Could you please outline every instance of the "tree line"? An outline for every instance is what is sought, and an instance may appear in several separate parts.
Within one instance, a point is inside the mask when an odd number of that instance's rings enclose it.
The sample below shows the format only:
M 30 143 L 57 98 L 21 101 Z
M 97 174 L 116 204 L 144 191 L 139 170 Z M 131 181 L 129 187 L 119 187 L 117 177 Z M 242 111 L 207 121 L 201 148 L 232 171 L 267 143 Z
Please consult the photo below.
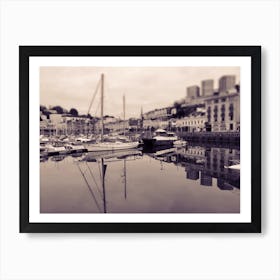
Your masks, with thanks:
M 46 106 L 42 105 L 40 105 L 40 110 L 42 113 L 48 117 L 50 114 L 49 110 L 54 110 L 58 113 L 56 114 L 68 114 L 77 117 L 87 117 L 91 118 L 93 117 L 89 114 L 85 115 L 86 114 L 79 115 L 79 113 L 77 109 L 75 108 L 71 108 L 68 112 L 68 110 L 58 105 L 54 106 L 52 106 L 48 109 Z

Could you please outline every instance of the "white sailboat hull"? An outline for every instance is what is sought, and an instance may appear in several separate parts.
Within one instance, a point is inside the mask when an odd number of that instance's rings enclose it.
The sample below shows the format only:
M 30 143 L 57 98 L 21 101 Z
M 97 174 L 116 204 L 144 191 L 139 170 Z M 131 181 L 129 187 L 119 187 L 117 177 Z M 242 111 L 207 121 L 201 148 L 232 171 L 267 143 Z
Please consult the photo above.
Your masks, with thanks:
M 87 152 L 105 151 L 110 151 L 123 150 L 137 148 L 139 144 L 138 142 L 133 142 L 125 143 L 119 142 L 121 143 L 116 142 L 112 143 L 108 142 L 109 143 L 103 142 L 101 143 L 96 143 L 88 144 L 84 144 L 85 148 L 89 151 Z

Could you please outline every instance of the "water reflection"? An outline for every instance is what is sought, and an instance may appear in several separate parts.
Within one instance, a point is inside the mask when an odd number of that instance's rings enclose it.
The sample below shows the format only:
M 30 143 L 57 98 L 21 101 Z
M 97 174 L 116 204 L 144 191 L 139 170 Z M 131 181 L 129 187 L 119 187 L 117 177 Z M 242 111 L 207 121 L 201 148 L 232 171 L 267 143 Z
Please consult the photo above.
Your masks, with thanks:
M 168 149 L 166 154 L 156 152 L 153 154 L 156 159 L 184 167 L 186 174 L 186 179 L 195 180 L 200 180 L 200 186 L 212 186 L 213 182 L 212 178 L 217 178 L 218 180 L 217 186 L 223 190 L 228 190 L 240 187 L 240 171 L 237 169 L 228 168 L 236 163 L 240 163 L 240 151 L 235 149 L 221 148 L 207 148 L 199 146 L 191 146 L 187 148 L 175 149 Z
M 235 213 L 240 211 L 240 173 L 238 169 L 228 168 L 240 162 L 240 150 L 220 147 L 203 147 L 194 145 L 184 148 L 172 148 L 155 151 L 143 151 L 135 150 L 101 153 L 87 153 L 68 156 L 55 156 L 41 160 L 41 213 L 47 213 Z

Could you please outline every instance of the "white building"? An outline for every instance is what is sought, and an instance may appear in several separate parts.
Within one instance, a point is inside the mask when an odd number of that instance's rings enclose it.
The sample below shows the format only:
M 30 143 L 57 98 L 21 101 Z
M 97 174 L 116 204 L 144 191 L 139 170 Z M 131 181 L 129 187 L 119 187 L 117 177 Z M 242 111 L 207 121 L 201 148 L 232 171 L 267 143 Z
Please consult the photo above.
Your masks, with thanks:
M 207 119 L 204 113 L 196 113 L 196 114 L 176 120 L 176 127 L 177 131 L 194 132 L 198 132 L 205 131 L 205 127 L 207 120 Z
M 152 119 L 147 119 L 145 120 L 144 118 L 143 123 L 143 127 L 145 130 L 156 129 L 160 128 L 163 129 L 167 129 L 169 125 L 169 121 L 167 121 L 169 120 L 163 121 L 159 119 L 151 120 Z
M 230 90 L 232 91 L 222 92 L 217 95 L 210 97 L 205 100 L 207 116 L 208 123 L 211 130 L 215 132 L 224 131 L 239 131 L 240 127 L 240 93 L 235 90 Z

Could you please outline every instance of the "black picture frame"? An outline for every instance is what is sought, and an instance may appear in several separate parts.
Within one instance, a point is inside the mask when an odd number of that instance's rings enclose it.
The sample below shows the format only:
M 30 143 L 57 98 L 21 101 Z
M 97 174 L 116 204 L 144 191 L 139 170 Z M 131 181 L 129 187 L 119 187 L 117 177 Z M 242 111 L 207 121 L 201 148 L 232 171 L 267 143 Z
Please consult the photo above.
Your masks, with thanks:
M 261 232 L 261 46 L 19 46 L 19 92 L 20 104 L 19 108 L 20 124 L 20 232 L 23 233 L 180 233 L 178 232 L 191 233 L 257 233 Z M 33 223 L 29 221 L 29 119 L 29 58 L 35 56 L 143 56 L 246 56 L 251 57 L 251 150 L 251 223 Z M 36 169 L 31 172 L 39 172 Z

